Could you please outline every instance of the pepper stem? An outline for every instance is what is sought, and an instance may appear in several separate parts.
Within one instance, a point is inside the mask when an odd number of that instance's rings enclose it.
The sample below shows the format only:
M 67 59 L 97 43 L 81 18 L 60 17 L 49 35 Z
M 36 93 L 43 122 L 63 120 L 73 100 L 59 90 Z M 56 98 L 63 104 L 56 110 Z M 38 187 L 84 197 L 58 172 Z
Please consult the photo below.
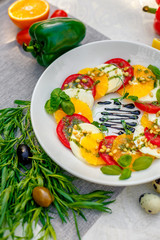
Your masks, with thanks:
M 148 6 L 144 6 L 142 10 L 145 12 L 151 13 L 154 14 L 156 13 L 157 9 L 153 8 L 151 8 Z
M 23 43 L 23 47 L 24 51 L 29 52 L 33 52 L 35 49 L 33 45 L 31 46 L 27 46 L 27 44 L 25 43 Z

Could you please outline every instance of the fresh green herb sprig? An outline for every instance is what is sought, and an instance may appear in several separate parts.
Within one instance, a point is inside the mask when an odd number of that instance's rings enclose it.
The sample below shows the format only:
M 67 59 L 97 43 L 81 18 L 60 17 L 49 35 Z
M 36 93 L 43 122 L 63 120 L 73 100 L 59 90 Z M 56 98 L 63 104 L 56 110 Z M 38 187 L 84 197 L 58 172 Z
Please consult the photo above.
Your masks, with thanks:
M 8 108 L 0 110 L 0 182 L 0 239 L 8 239 L 11 235 L 12 239 L 18 239 L 15 235 L 15 230 L 21 222 L 24 227 L 24 233 L 23 240 L 28 240 L 33 238 L 33 225 L 36 225 L 40 221 L 43 227 L 42 228 L 40 240 L 46 240 L 50 237 L 56 240 L 56 234 L 51 222 L 51 213 L 55 214 L 57 212 L 60 218 L 63 223 L 69 221 L 69 210 L 73 213 L 78 238 L 80 239 L 80 235 L 78 227 L 77 216 L 81 216 L 85 221 L 86 219 L 82 210 L 85 209 L 91 209 L 111 213 L 111 209 L 106 206 L 113 201 L 108 201 L 112 194 L 112 192 L 99 190 L 86 194 L 80 194 L 74 184 L 75 178 L 70 176 L 55 163 L 44 151 L 38 143 L 32 127 L 30 115 L 30 102 L 26 101 L 16 100 L 15 103 L 19 105 L 14 108 Z M 37 186 L 42 186 L 47 187 L 55 199 L 51 208 L 44 208 L 37 205 L 32 198 L 32 190 Z M 30 147 L 32 154 L 32 164 L 26 167 L 18 163 L 18 158 L 16 152 L 18 145 L 22 143 L 26 144 Z
M 134 102 L 138 100 L 138 97 L 136 96 L 129 95 L 129 93 L 127 92 L 125 93 L 124 94 L 124 95 L 118 98 L 113 98 L 110 100 L 112 100 L 116 103 L 120 103 L 118 104 L 122 103 L 120 101 L 124 99 L 128 99 L 134 101 Z
M 74 104 L 71 102 L 70 98 L 64 91 L 59 88 L 55 88 L 51 93 L 50 98 L 45 104 L 45 111 L 46 109 L 47 113 L 52 114 L 58 110 L 60 107 L 67 115 L 71 115 L 74 114 L 75 110 Z
M 143 156 L 138 158 L 133 162 L 132 169 L 129 167 L 132 161 L 132 156 L 127 154 L 125 154 L 120 157 L 117 162 L 118 162 L 119 166 L 115 165 L 111 165 L 105 166 L 101 168 L 102 173 L 109 175 L 120 175 L 119 178 L 120 180 L 124 180 L 130 178 L 132 173 L 132 170 L 137 171 L 145 170 L 145 169 L 149 168 L 152 163 L 153 159 L 152 157 L 148 156 Z
M 122 125 L 125 131 L 125 132 L 127 135 L 132 134 L 132 130 L 131 132 L 130 127 L 125 121 L 126 120 L 121 120 Z
M 160 69 L 153 65 L 149 65 L 148 68 L 149 69 L 154 73 L 152 74 L 155 74 L 157 80 L 160 80 Z
M 108 133 L 108 128 L 102 124 L 96 121 L 93 121 L 92 124 L 98 128 L 99 128 L 99 130 L 103 132 L 107 131 Z

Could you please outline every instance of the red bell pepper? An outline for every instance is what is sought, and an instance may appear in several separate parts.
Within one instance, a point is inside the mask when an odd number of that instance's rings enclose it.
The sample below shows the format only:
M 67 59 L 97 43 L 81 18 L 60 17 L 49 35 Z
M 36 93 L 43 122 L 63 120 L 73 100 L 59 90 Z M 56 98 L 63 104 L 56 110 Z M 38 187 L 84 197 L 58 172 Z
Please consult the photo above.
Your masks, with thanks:
M 144 6 L 143 9 L 143 11 L 148 12 L 154 14 L 155 14 L 154 24 L 153 25 L 156 32 L 156 33 L 160 35 L 160 6 L 158 9 L 147 7 L 149 6 Z M 156 1 L 159 2 L 160 2 L 160 1 Z
M 160 4 L 160 0 L 156 0 L 156 2 L 159 6 Z

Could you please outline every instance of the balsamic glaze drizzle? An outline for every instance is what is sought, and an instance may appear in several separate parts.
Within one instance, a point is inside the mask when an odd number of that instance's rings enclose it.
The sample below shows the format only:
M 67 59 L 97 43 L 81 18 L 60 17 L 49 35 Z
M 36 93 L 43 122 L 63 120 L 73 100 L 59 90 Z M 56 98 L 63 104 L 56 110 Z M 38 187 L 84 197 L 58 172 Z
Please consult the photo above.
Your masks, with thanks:
M 103 112 L 101 112 L 101 115 L 107 117 L 101 117 L 100 116 L 99 121 L 102 122 L 102 125 L 106 126 L 106 127 L 118 130 L 117 134 L 120 135 L 124 133 L 125 133 L 125 129 L 124 129 L 121 121 L 124 120 L 127 125 L 127 129 L 134 133 L 135 129 L 134 127 L 137 125 L 137 120 L 140 114 L 140 112 L 139 110 L 132 110 L 133 109 L 135 108 L 135 105 L 133 103 L 125 104 L 120 103 L 122 102 L 110 101 L 99 101 L 98 104 L 101 105 L 108 105 L 113 104 L 119 106 L 114 108 L 105 107 Z M 131 122 L 127 122 L 130 120 L 134 120 Z M 129 109 L 131 109 L 131 112 L 130 110 Z M 123 110 L 122 108 L 123 106 Z M 127 109 L 129 110 L 125 110 Z M 126 121 L 127 119 L 128 121 Z

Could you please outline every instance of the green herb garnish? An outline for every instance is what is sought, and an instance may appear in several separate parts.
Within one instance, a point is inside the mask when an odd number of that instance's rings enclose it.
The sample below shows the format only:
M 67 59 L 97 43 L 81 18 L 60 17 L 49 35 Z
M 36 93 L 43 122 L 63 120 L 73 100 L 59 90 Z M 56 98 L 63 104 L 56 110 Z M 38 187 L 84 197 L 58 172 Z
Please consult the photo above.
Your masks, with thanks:
M 21 222 L 24 227 L 24 234 L 23 239 L 27 239 L 30 240 L 33 236 L 33 225 L 36 225 L 40 221 L 42 225 L 41 235 L 41 239 L 56 239 L 56 234 L 51 222 L 51 213 L 57 213 L 63 224 L 69 220 L 69 213 L 73 213 L 78 236 L 80 240 L 80 235 L 78 227 L 77 216 L 81 216 L 85 221 L 86 219 L 82 210 L 85 208 L 111 213 L 111 209 L 105 206 L 113 201 L 105 201 L 111 196 L 112 192 L 99 190 L 86 194 L 80 194 L 74 184 L 75 178 L 69 175 L 62 169 L 47 155 L 39 144 L 34 133 L 31 122 L 30 111 L 30 102 L 26 101 L 16 100 L 15 103 L 19 105 L 14 108 L 0 109 L 0 161 L 0 239 L 7 239 L 12 236 L 12 239 L 18 239 L 15 235 L 15 229 Z M 32 198 L 32 190 L 38 186 L 43 186 L 48 188 L 50 192 L 54 197 L 54 201 L 51 208 L 44 208 L 37 205 Z M 26 144 L 30 147 L 32 154 L 32 164 L 26 167 L 18 163 L 17 150 L 18 146 L 22 143 Z M 67 97 L 59 92 L 56 96 L 67 101 Z M 7 230 L 7 235 L 5 238 L 4 236 Z
M 120 103 L 120 100 L 127 99 L 134 101 L 134 102 L 138 100 L 138 97 L 136 96 L 129 95 L 129 93 L 127 92 L 125 93 L 124 94 L 124 95 L 118 98 L 114 98 L 110 99 L 115 101 L 114 102 Z
M 115 165 L 106 165 L 108 166 L 101 167 L 102 174 L 103 173 L 109 175 L 120 175 L 122 171 L 122 170 L 119 166 Z
M 57 88 L 53 90 L 50 96 L 50 99 L 46 101 L 45 108 L 46 112 L 50 114 L 52 114 L 60 108 L 68 115 L 73 115 L 75 111 L 75 109 L 74 105 L 71 101 L 69 96 L 62 90 L 59 88 Z
M 108 131 L 108 128 L 104 125 L 96 121 L 93 121 L 92 124 L 98 128 L 99 128 L 100 131 L 105 132 L 103 131 Z
M 131 176 L 132 171 L 130 169 L 126 168 L 124 169 L 123 170 L 119 178 L 120 180 L 124 180 L 130 178 Z
M 160 89 L 158 89 L 156 93 L 156 96 L 158 104 L 160 104 Z
M 134 161 L 133 165 L 133 169 L 136 171 L 144 170 L 146 169 L 152 164 L 153 158 L 148 156 L 143 156 L 138 158 Z
M 117 160 L 117 161 L 119 165 L 111 165 L 105 166 L 101 168 L 102 173 L 109 175 L 120 175 L 119 178 L 119 180 L 125 180 L 131 177 L 132 171 L 133 170 L 138 171 L 147 169 L 152 163 L 153 159 L 153 158 L 148 156 L 144 156 L 137 158 L 134 162 L 132 166 L 132 168 L 130 168 L 130 165 L 132 160 L 132 156 L 127 154 L 123 155 Z
M 131 155 L 129 155 L 125 154 L 127 155 L 123 155 L 117 160 L 119 161 L 117 161 L 120 166 L 124 167 L 128 167 L 131 163 L 132 159 Z
M 128 124 L 126 124 L 125 120 L 121 120 L 122 125 L 125 131 L 125 132 L 127 135 L 132 134 L 132 130 L 131 132 L 130 127 Z
M 159 81 L 160 79 L 160 69 L 155 66 L 151 65 L 148 66 L 148 67 L 153 73 L 153 75 L 154 73 L 156 77 Z

